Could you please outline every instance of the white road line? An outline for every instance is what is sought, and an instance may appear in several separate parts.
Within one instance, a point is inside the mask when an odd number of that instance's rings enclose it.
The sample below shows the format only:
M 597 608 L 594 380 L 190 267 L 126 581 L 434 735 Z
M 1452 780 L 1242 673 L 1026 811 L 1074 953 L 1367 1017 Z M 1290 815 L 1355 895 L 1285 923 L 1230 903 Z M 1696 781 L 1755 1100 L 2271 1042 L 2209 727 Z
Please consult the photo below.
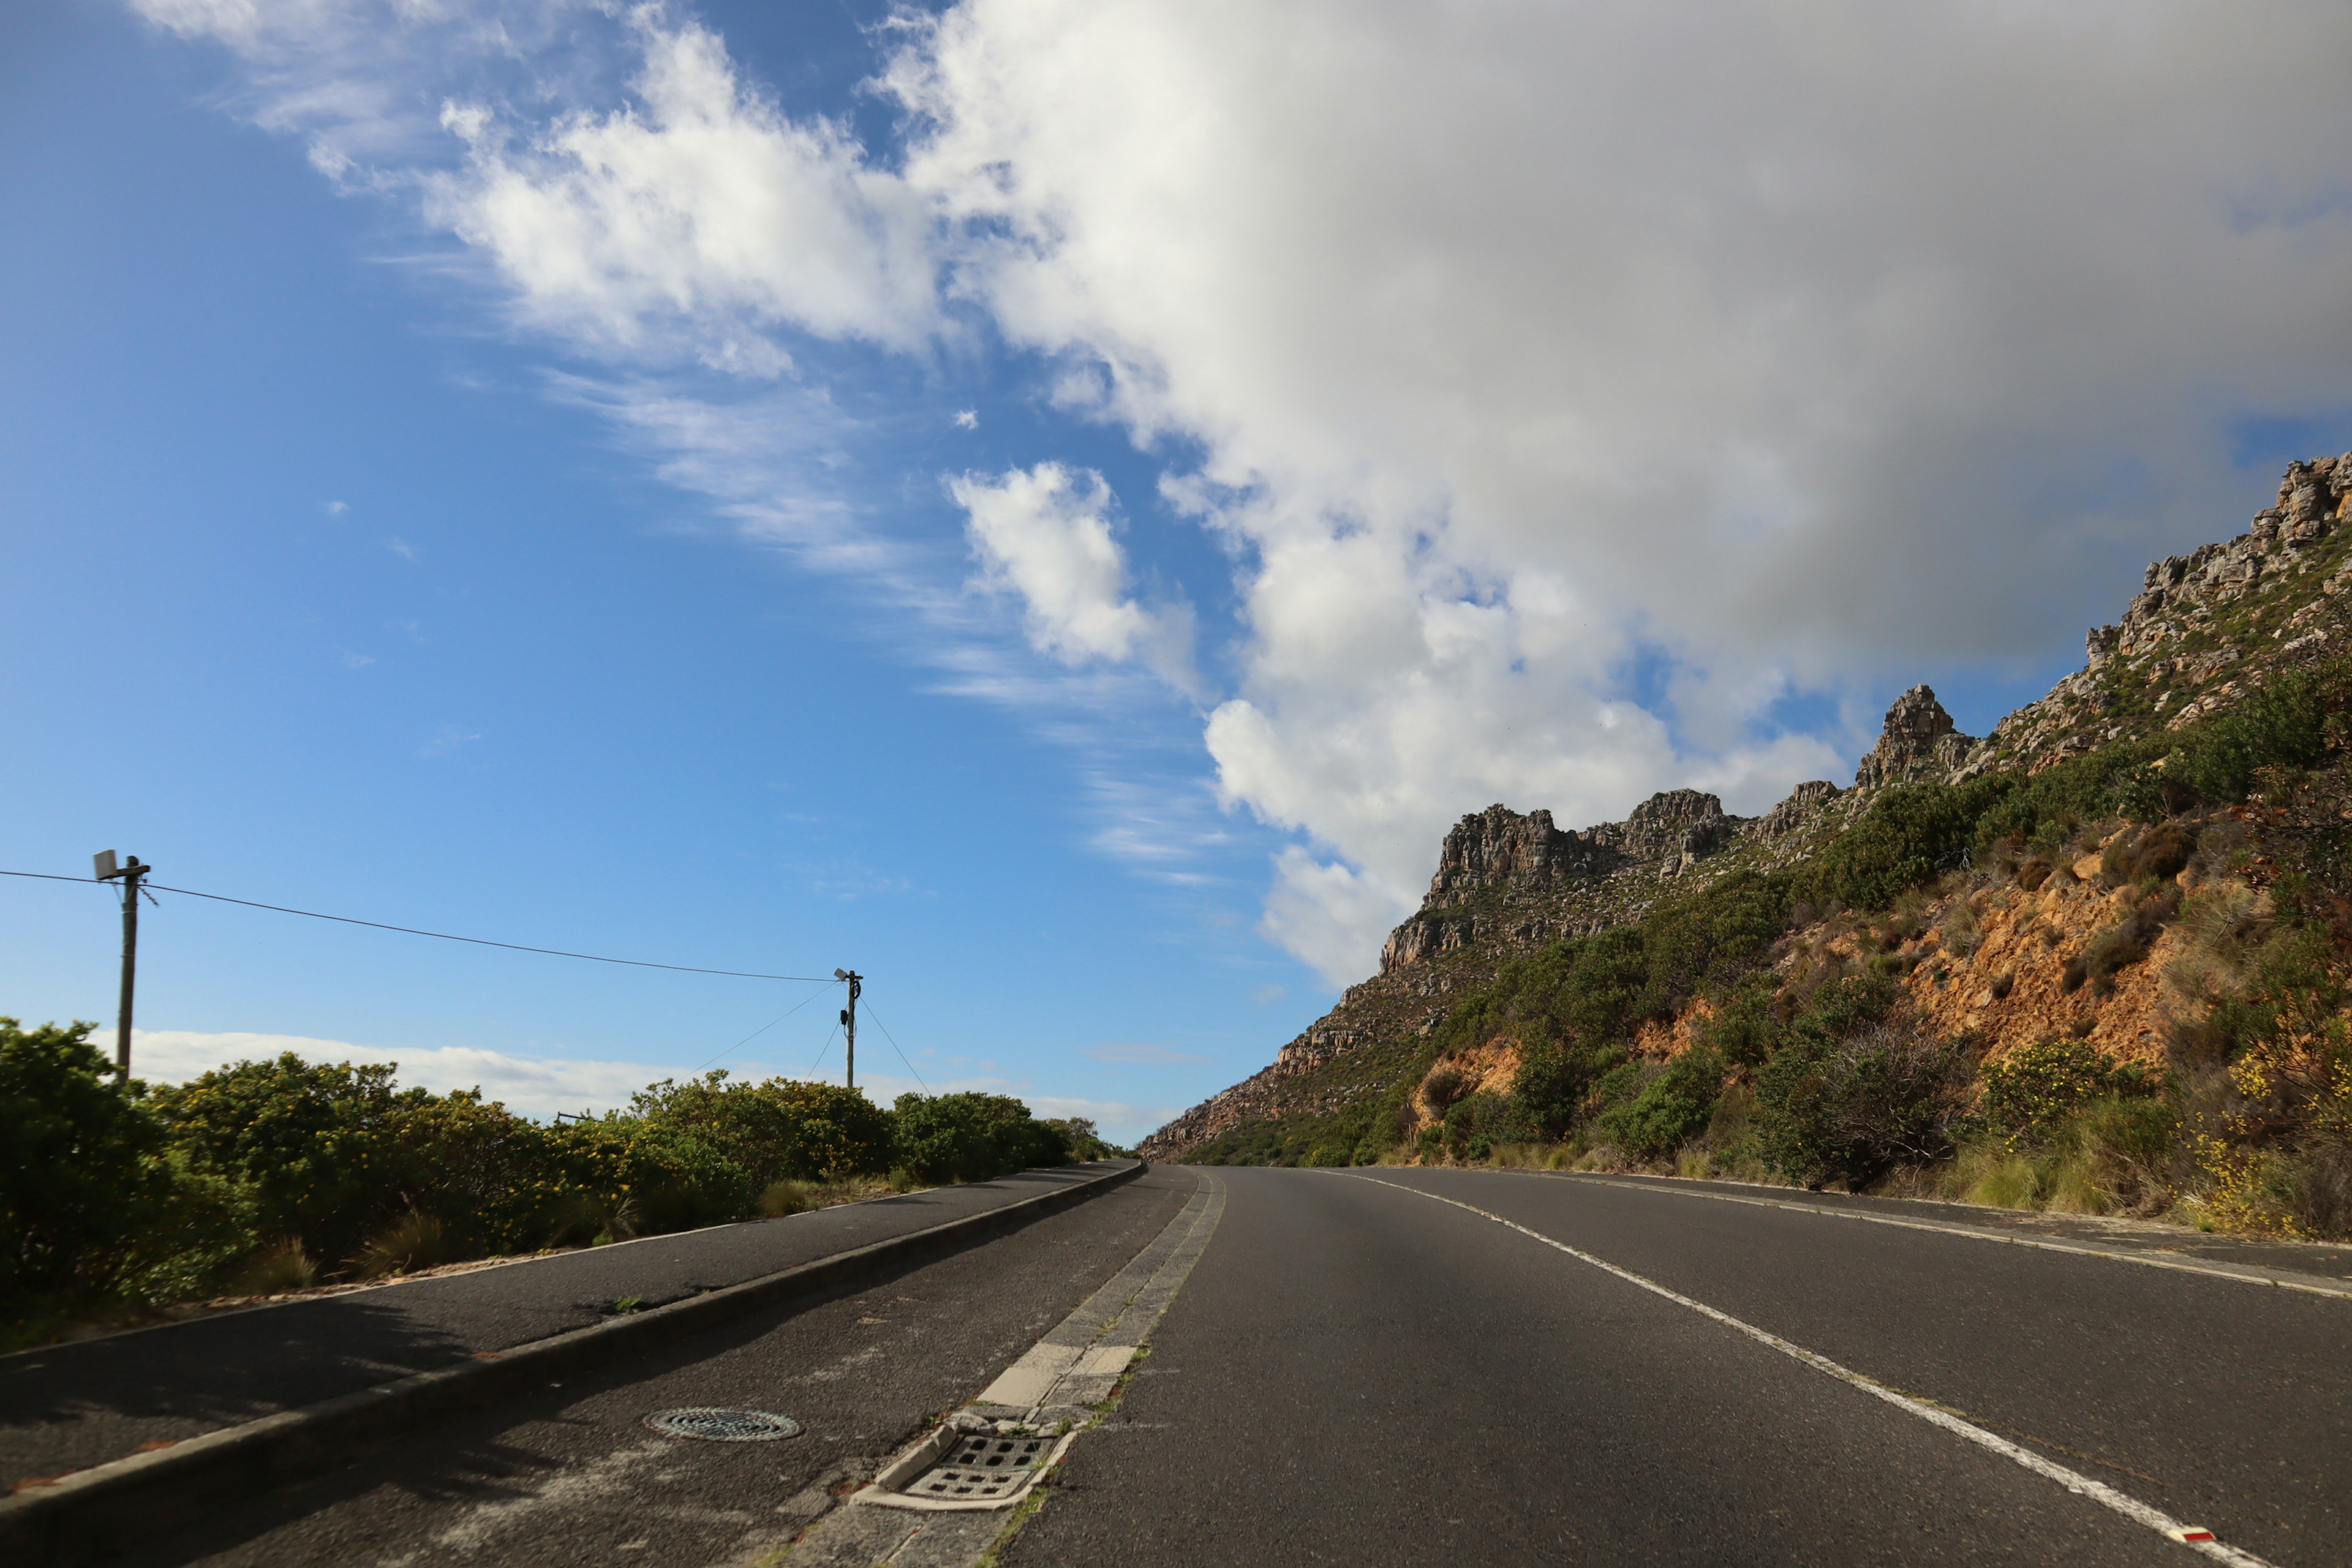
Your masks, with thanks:
M 2311 1279 L 2283 1278 L 2254 1271 L 2252 1266 L 2228 1268 L 2151 1256 L 2133 1251 L 2053 1241 L 1945 1223 L 1916 1220 L 1817 1205 L 1792 1203 L 1674 1186 L 1620 1181 L 1584 1173 L 1539 1173 L 1548 1176 L 1566 1176 L 1578 1182 L 1625 1190 L 1736 1204 L 1823 1217 L 1895 1226 L 1995 1243 L 2107 1259 L 2234 1281 L 2352 1300 L 2352 1289 Z
M 1454 1206 L 1514 1230 L 1724 1325 L 2051 1480 L 2191 1550 L 2240 1568 L 2273 1568 L 2265 1560 L 2212 1539 L 2180 1541 L 2180 1533 L 2191 1528 L 2162 1511 L 2099 1481 L 2054 1462 L 1948 1412 L 1898 1392 L 1829 1359 L 1625 1268 L 1486 1210 L 1404 1184 L 1347 1173 L 1354 1178 Z

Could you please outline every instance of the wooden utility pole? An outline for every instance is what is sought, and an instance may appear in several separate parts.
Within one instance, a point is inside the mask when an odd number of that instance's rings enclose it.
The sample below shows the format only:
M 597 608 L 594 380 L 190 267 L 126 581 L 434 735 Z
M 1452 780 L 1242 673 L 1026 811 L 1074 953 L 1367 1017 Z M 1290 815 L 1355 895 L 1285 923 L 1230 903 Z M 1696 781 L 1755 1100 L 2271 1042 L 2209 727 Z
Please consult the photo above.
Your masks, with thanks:
M 855 1089 L 855 1051 L 856 1005 L 862 990 L 862 977 L 855 972 L 837 968 L 835 973 L 836 978 L 846 982 L 848 1000 L 840 1014 L 840 1021 L 845 1030 L 845 1086 Z
M 118 865 L 115 852 L 110 849 L 94 856 L 95 877 L 100 880 L 119 880 L 121 884 L 123 934 L 116 1053 L 119 1081 L 127 1087 L 131 1069 L 131 1044 L 134 1001 L 138 907 L 142 879 L 153 867 L 141 863 L 133 854 L 125 864 Z

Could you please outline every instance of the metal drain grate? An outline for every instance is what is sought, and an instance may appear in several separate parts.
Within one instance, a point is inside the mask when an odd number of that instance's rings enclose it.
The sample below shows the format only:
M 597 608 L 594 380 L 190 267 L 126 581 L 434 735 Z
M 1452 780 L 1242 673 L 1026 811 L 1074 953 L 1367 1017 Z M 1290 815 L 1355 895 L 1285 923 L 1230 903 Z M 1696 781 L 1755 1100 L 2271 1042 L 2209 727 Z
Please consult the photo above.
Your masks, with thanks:
M 932 1467 L 904 1487 L 905 1496 L 951 1500 L 984 1501 L 1006 1497 L 1025 1486 L 1050 1455 L 1056 1439 L 1050 1436 L 1006 1436 L 988 1435 L 965 1435 Z
M 655 1412 L 645 1417 L 644 1423 L 648 1428 L 677 1437 L 721 1442 L 747 1442 L 772 1440 L 798 1436 L 803 1430 L 799 1423 L 788 1417 L 762 1411 L 710 1407 L 690 1407 Z

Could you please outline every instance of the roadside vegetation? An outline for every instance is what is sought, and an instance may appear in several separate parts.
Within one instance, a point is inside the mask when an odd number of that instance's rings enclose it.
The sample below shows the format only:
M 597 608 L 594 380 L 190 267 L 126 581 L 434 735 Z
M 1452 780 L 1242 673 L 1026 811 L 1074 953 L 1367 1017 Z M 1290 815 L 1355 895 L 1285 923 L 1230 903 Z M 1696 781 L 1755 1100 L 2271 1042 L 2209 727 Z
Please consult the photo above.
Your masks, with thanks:
M 2352 662 L 2278 679 L 2222 714 L 2024 773 L 1893 787 L 1809 860 L 1770 874 L 1738 870 L 1633 923 L 1564 942 L 1509 964 L 1383 1070 L 1383 1086 L 1331 1111 L 1249 1123 L 1191 1154 L 1205 1163 L 1497 1163 L 1682 1173 L 2087 1212 L 2168 1216 L 2208 1227 L 2316 1238 L 2352 1235 Z M 1964 973 L 1984 1000 L 2007 998 L 2013 971 L 1981 977 L 1969 965 L 1993 918 L 2030 927 L 2029 897 L 2048 889 L 2095 892 L 2099 928 L 2067 943 L 2042 1037 L 2005 1047 L 1939 1023 L 1923 1002 Z M 2089 1042 L 2097 1009 L 2162 943 L 2161 1006 L 2147 1048 L 2124 1060 Z
M 180 1086 L 119 1085 L 84 1023 L 29 1029 L 0 1017 L 0 1350 L 44 1342 L 71 1321 L 125 1321 L 159 1307 L 224 1294 L 265 1295 L 402 1274 L 474 1259 L 607 1243 L 761 1215 L 775 1216 L 889 1191 L 977 1180 L 1111 1153 L 1087 1121 L 1036 1121 L 1019 1100 L 979 1093 L 902 1096 L 888 1109 L 837 1086 L 783 1079 L 736 1082 L 724 1071 L 649 1086 L 623 1112 L 545 1124 L 467 1090 L 441 1094 L 396 1085 L 394 1067 L 310 1064 L 292 1055 L 222 1068 Z

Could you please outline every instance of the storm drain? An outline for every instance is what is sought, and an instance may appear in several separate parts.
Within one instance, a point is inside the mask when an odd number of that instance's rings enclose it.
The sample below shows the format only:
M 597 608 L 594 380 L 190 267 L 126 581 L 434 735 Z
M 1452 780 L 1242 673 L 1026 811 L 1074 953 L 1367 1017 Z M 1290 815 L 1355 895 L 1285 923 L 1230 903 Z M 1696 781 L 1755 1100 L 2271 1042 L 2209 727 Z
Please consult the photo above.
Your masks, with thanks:
M 916 1498 L 979 1502 L 1005 1499 L 1025 1487 L 1050 1458 L 1056 1440 L 1053 1436 L 982 1435 L 963 1435 L 938 1463 L 903 1487 L 904 1495 Z
M 803 1431 L 802 1425 L 787 1416 L 756 1410 L 708 1407 L 688 1407 L 656 1412 L 646 1416 L 643 1423 L 651 1429 L 676 1437 L 720 1442 L 757 1442 L 796 1436 Z

